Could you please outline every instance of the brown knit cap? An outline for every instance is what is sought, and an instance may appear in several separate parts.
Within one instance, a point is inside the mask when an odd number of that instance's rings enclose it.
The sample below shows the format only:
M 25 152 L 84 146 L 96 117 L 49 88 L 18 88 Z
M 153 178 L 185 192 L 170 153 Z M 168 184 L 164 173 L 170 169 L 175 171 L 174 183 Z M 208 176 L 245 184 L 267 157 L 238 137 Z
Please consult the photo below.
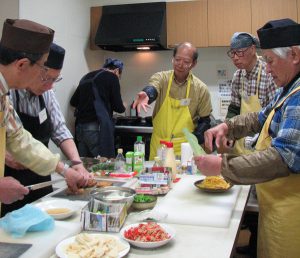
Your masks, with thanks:
M 21 51 L 26 53 L 35 54 L 40 54 L 49 53 L 50 45 L 53 40 L 54 34 L 54 30 L 51 29 L 45 26 L 29 20 L 21 19 L 6 19 L 5 23 L 4 21 L 2 36 L 0 44 L 4 47 L 17 51 Z

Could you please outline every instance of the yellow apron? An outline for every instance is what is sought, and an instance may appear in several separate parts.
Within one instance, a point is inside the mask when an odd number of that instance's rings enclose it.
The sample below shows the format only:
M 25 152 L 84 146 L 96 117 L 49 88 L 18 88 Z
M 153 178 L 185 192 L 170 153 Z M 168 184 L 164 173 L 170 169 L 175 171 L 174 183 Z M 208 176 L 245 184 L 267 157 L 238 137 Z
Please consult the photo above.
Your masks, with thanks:
M 258 94 L 259 88 L 259 84 L 261 76 L 262 64 L 260 64 L 258 72 L 258 75 L 256 83 L 256 93 L 255 95 L 247 96 L 247 92 L 245 91 L 244 90 L 244 82 L 242 79 L 242 92 L 241 105 L 241 109 L 240 114 L 245 114 L 251 112 L 257 112 L 261 110 L 262 108 L 259 99 Z M 233 150 L 233 153 L 239 155 L 252 153 L 253 151 L 246 149 L 245 148 L 245 138 L 241 138 L 235 142 Z
M 0 112 L 0 177 L 1 179 L 4 175 L 4 171 L 5 157 L 6 137 L 6 129 L 4 121 L 3 123 L 4 116 L 4 112 Z M 1 213 L 1 201 L 0 203 L 0 215 Z
M 174 99 L 169 96 L 169 94 L 174 74 L 172 73 L 168 82 L 168 86 L 166 96 L 161 107 L 156 115 L 153 120 L 153 132 L 151 137 L 150 148 L 150 160 L 153 160 L 157 153 L 157 149 L 160 143 L 160 140 L 171 141 L 173 142 L 174 149 L 175 155 L 180 155 L 181 147 L 181 143 L 186 142 L 182 129 L 185 127 L 191 132 L 195 129 L 192 118 L 189 110 L 188 105 L 182 105 L 181 100 Z M 190 90 L 191 79 L 192 75 L 190 74 L 189 76 L 186 94 L 186 99 L 188 99 Z
M 258 258 L 296 258 L 300 257 L 300 250 L 299 246 L 300 242 L 300 231 L 299 227 L 300 223 L 300 175 L 294 174 L 290 174 L 288 177 L 280 178 L 264 183 L 258 184 L 256 185 L 259 207 L 258 241 Z M 263 150 L 271 145 L 271 138 L 268 132 L 269 127 L 275 113 L 275 107 L 268 116 L 265 122 L 256 145 L 256 150 Z M 276 107 L 280 107 L 289 96 L 300 90 L 300 85 L 277 104 Z

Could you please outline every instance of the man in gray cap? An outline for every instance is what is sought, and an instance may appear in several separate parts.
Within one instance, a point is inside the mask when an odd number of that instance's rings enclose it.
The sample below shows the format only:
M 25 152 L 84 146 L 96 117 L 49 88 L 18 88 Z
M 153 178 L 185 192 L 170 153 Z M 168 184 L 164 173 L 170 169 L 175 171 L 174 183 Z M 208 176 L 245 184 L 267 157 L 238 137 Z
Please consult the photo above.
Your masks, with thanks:
M 266 72 L 266 64 L 257 54 L 257 48 L 259 48 L 259 43 L 256 37 L 246 32 L 235 32 L 231 39 L 230 49 L 227 53 L 232 60 L 233 64 L 239 69 L 234 73 L 231 86 L 232 90 L 231 95 L 231 100 L 226 117 L 228 119 L 240 114 L 244 114 L 250 112 L 258 112 L 270 102 L 274 98 L 275 94 L 276 86 L 271 75 Z M 233 153 L 238 154 L 244 154 L 251 153 L 251 147 L 245 148 L 245 137 L 236 141 L 233 149 Z M 246 139 L 250 141 L 250 137 Z
M 31 85 L 29 89 L 10 90 L 10 99 L 15 109 L 23 124 L 24 128 L 32 134 L 34 138 L 40 141 L 47 147 L 50 139 L 57 145 L 69 160 L 81 160 L 71 133 L 66 126 L 65 120 L 60 108 L 59 104 L 52 89 L 54 83 L 59 81 L 63 78 L 60 75 L 64 60 L 65 54 L 65 50 L 57 44 L 52 43 L 50 49 L 49 55 L 45 64 L 46 70 L 41 75 L 41 80 L 35 85 Z M 19 163 L 15 161 L 11 154 L 7 152 L 6 157 L 5 176 L 10 176 L 16 178 L 22 185 L 29 185 L 43 182 L 51 180 L 51 176 L 41 176 L 26 168 Z M 1 212 L 3 217 L 8 212 L 18 209 L 26 204 L 34 201 L 53 191 L 52 185 L 38 190 L 32 191 L 22 200 L 9 204 L 2 204 L 2 208 Z M 72 167 L 83 173 L 88 173 L 81 163 Z
M 256 184 L 259 207 L 258 246 L 258 257 L 299 257 L 300 249 L 299 245 L 300 239 L 300 222 L 299 218 L 300 210 L 300 147 L 299 143 L 300 129 L 300 24 L 288 19 L 270 21 L 257 31 L 264 58 L 267 64 L 267 72 L 272 75 L 276 84 L 279 88 L 274 99 L 263 110 L 235 117 L 207 131 L 205 135 L 205 144 L 208 149 L 212 149 L 212 142 L 214 137 L 217 146 L 229 139 L 238 139 L 252 132 L 261 132 L 255 147 L 257 151 L 251 154 L 238 156 L 230 154 L 224 154 L 220 156 L 206 155 L 195 157 L 196 164 L 205 176 L 222 175 L 226 180 L 235 184 Z
M 47 59 L 50 46 L 53 39 L 54 31 L 45 26 L 28 20 L 18 19 L 17 20 L 7 19 L 4 23 L 0 45 L 0 124 L 0 202 L 7 203 L 11 203 L 22 199 L 28 194 L 29 190 L 12 177 L 3 177 L 4 167 L 5 150 L 7 149 L 18 162 L 40 175 L 47 175 L 55 171 L 65 176 L 67 183 L 73 191 L 77 191 L 78 187 L 86 184 L 88 179 L 88 175 L 76 171 L 59 161 L 59 154 L 53 154 L 40 142 L 34 139 L 30 133 L 24 129 L 16 113 L 10 104 L 7 95 L 10 88 L 25 89 L 41 81 L 41 76 L 45 70 L 44 64 Z

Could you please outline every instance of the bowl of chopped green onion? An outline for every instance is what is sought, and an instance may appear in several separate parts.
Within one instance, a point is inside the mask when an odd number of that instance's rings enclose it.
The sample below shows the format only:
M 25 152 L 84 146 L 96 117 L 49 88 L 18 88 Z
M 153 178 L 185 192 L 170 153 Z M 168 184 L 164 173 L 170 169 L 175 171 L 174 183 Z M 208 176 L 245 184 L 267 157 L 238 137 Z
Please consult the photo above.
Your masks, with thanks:
M 137 210 L 142 210 L 151 209 L 155 206 L 157 201 L 157 197 L 152 195 L 142 194 L 136 194 L 134 197 L 133 203 L 132 204 L 132 208 L 136 209 Z

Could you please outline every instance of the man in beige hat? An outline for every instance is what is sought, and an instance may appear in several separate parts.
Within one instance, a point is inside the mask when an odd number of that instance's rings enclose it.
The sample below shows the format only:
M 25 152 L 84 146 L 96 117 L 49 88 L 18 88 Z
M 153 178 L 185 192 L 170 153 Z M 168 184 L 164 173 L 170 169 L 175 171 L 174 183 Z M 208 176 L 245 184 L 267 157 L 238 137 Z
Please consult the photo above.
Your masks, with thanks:
M 77 191 L 79 186 L 83 186 L 87 183 L 88 173 L 81 173 L 76 171 L 59 161 L 59 155 L 51 153 L 42 143 L 34 139 L 23 127 L 19 118 L 10 104 L 7 95 L 10 88 L 25 89 L 41 80 L 41 74 L 46 70 L 44 63 L 46 62 L 51 43 L 53 39 L 54 31 L 43 25 L 28 20 L 16 19 L 18 20 L 7 19 L 4 23 L 2 37 L 0 43 L 0 202 L 7 203 L 11 203 L 24 198 L 24 195 L 28 194 L 28 189 L 11 177 L 3 177 L 5 150 L 6 149 L 11 153 L 18 162 L 40 175 L 48 175 L 52 172 L 56 171 L 65 177 L 68 185 L 73 191 Z

